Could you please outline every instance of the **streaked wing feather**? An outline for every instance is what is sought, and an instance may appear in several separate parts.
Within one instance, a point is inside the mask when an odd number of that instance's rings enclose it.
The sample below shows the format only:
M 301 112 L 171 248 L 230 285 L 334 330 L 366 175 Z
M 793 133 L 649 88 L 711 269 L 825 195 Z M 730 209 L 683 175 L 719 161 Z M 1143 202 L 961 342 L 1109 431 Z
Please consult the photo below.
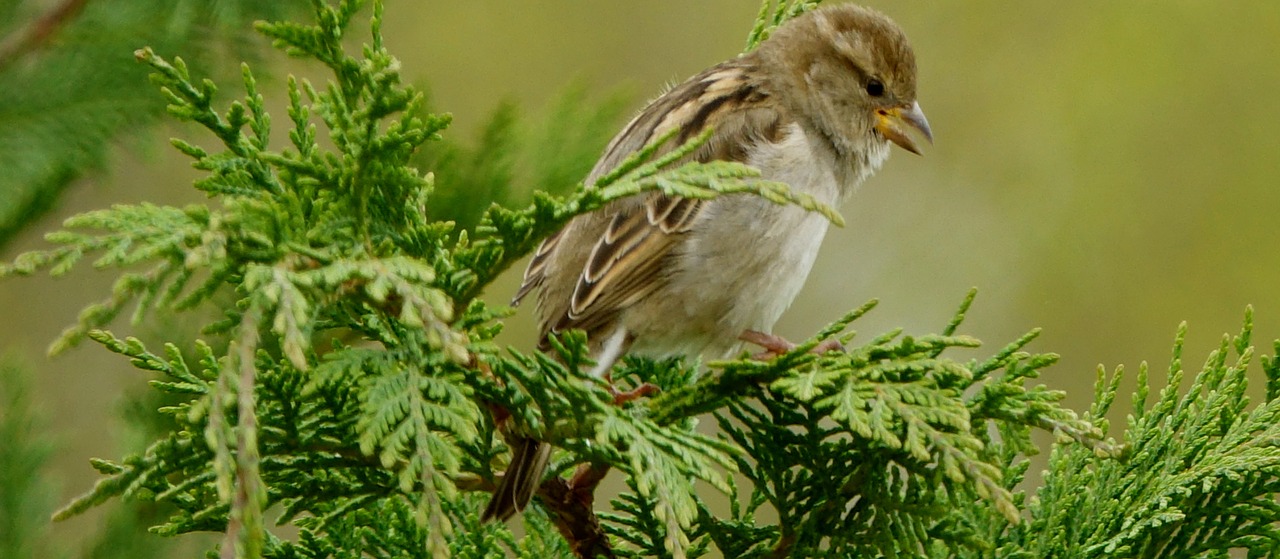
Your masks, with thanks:
M 666 261 L 697 221 L 707 202 L 653 193 L 637 199 L 619 200 L 591 216 L 583 216 L 543 243 L 527 270 L 516 300 L 547 281 L 552 267 L 563 266 L 578 270 L 571 292 L 541 293 L 539 309 L 542 334 L 580 327 L 593 337 L 611 327 L 618 313 L 657 290 L 665 281 Z M 725 160 L 746 161 L 748 146 L 761 141 L 778 142 L 788 122 L 751 77 L 754 66 L 750 56 L 713 67 L 657 98 L 612 141 L 586 181 L 591 184 L 639 148 L 673 129 L 678 129 L 677 141 L 663 147 L 663 153 L 702 132 L 708 125 L 716 130 L 711 139 L 687 159 L 697 161 Z M 563 236 L 598 238 L 587 255 L 557 254 L 560 248 L 585 246 Z M 565 300 L 549 300 L 563 295 Z
M 615 215 L 610 226 L 594 247 L 575 287 L 568 310 L 555 329 L 581 328 L 591 333 L 603 326 L 615 311 L 633 304 L 661 284 L 661 272 L 665 267 L 664 261 L 673 245 L 681 241 L 701 204 L 700 200 L 660 197 L 649 199 L 642 211 Z
M 545 269 L 551 255 L 559 243 L 560 238 L 564 235 L 565 229 L 561 229 L 541 242 L 525 271 L 521 286 L 513 297 L 511 304 L 516 306 L 535 288 L 541 285 L 545 278 Z

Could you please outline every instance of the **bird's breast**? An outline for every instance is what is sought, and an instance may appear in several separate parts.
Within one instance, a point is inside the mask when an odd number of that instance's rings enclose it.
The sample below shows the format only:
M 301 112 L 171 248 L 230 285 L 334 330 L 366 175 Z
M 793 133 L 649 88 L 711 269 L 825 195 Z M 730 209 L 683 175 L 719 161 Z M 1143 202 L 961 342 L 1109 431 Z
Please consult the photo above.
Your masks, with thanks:
M 647 301 L 631 310 L 623 320 L 636 339 L 632 351 L 655 356 L 678 354 L 704 354 L 710 357 L 722 357 L 740 350 L 738 337 L 746 329 L 769 332 L 803 287 L 830 223 L 824 216 L 790 205 L 778 205 L 748 193 L 718 197 L 709 203 L 685 241 L 673 256 L 667 283 Z M 809 148 L 802 134 L 792 134 L 780 143 L 757 148 L 750 163 L 761 170 L 763 178 L 786 183 L 795 191 L 806 193 L 834 207 L 853 186 L 839 179 L 833 158 Z

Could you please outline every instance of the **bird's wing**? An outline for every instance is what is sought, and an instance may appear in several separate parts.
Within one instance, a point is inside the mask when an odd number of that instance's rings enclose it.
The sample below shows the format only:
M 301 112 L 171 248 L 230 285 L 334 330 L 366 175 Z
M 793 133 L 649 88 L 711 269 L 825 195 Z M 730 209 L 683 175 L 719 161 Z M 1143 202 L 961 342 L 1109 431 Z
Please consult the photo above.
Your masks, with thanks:
M 594 337 L 610 328 L 619 312 L 657 290 L 666 280 L 666 261 L 684 239 L 705 206 L 705 201 L 672 197 L 656 193 L 617 201 L 596 212 L 579 217 L 540 245 L 527 269 L 516 302 L 535 289 L 540 289 L 539 314 L 541 334 L 578 328 Z M 746 161 L 749 146 L 761 142 L 778 142 L 790 122 L 753 77 L 754 64 L 750 58 L 741 58 L 714 67 L 679 85 L 649 104 L 610 144 L 586 181 L 590 184 L 644 146 L 672 130 L 679 130 L 674 141 L 663 147 L 664 152 L 713 127 L 713 137 L 687 159 L 697 161 L 725 160 Z

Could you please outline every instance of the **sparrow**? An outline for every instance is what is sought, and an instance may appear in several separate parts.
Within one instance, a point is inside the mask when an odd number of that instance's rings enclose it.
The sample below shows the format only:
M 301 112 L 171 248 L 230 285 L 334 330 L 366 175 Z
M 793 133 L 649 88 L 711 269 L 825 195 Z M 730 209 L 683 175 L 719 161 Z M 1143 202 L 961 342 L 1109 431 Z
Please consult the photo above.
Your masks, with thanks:
M 748 194 L 732 194 L 701 201 L 652 193 L 618 200 L 594 212 L 578 216 L 540 245 L 529 264 L 513 304 L 536 292 L 536 311 L 543 350 L 548 335 L 579 328 L 587 333 L 596 376 L 605 375 L 625 353 L 660 358 L 681 355 L 721 358 L 740 352 L 744 339 L 785 351 L 786 341 L 767 334 L 803 286 L 830 222 L 822 215 Z M 917 154 L 921 151 L 913 132 L 932 142 L 931 129 L 916 99 L 916 59 L 903 31 L 885 15 L 864 7 L 846 4 L 812 10 L 778 27 L 756 49 L 706 69 L 651 101 L 610 143 L 584 182 L 589 186 L 641 148 L 671 132 L 676 135 L 667 150 L 712 129 L 710 138 L 686 160 L 740 162 L 757 168 L 764 180 L 777 181 L 837 208 L 888 158 L 891 143 Z M 482 518 L 505 520 L 524 508 L 540 485 L 551 452 L 549 443 L 512 435 L 513 457 Z

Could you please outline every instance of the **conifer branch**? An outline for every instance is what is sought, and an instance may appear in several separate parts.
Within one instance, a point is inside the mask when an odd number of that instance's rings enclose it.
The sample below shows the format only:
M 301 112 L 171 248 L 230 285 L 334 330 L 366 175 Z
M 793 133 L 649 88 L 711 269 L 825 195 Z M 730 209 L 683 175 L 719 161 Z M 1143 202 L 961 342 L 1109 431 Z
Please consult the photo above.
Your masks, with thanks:
M 876 305 L 869 301 L 774 360 L 730 359 L 705 365 L 628 357 L 613 373 L 619 388 L 659 385 L 661 395 L 620 405 L 602 380 L 592 377 L 586 334 L 574 330 L 552 338 L 549 353 L 500 349 L 495 340 L 511 310 L 478 299 L 498 275 L 575 216 L 645 192 L 699 198 L 742 193 L 802 207 L 841 221 L 833 210 L 761 178 L 747 165 L 685 162 L 706 136 L 676 147 L 655 141 L 598 181 L 563 195 L 536 194 L 522 209 L 491 205 L 470 229 L 452 221 L 440 185 L 466 184 L 446 162 L 426 173 L 413 164 L 433 149 L 450 118 L 425 112 L 421 94 L 404 84 L 381 36 L 382 3 L 373 2 L 368 43 L 358 54 L 346 50 L 365 2 L 314 0 L 315 23 L 266 22 L 257 28 L 290 55 L 315 60 L 334 75 L 328 85 L 288 79 L 288 148 L 272 150 L 272 123 L 252 71 L 242 68 L 244 96 L 219 110 L 218 89 L 175 59 L 140 50 L 175 117 L 205 126 L 218 148 L 173 141 L 207 175 L 194 185 L 218 203 L 193 207 L 119 206 L 74 217 L 48 238 L 55 247 L 19 256 L 0 275 L 62 274 L 92 253 L 95 267 L 121 270 L 111 296 L 86 311 L 64 340 L 88 337 L 152 376 L 151 386 L 174 400 L 158 410 L 171 427 L 139 454 L 91 462 L 103 477 L 93 489 L 54 514 L 63 519 L 115 498 L 164 502 L 173 512 L 155 533 L 222 532 L 222 557 L 322 558 L 352 555 L 456 557 L 700 557 L 710 553 L 754 559 L 785 556 L 1058 557 L 1200 557 L 1239 547 L 1258 557 L 1280 552 L 1275 496 L 1280 488 L 1280 364 L 1262 355 L 1267 400 L 1253 406 L 1246 396 L 1248 367 L 1254 360 L 1251 310 L 1239 335 L 1226 338 L 1195 376 L 1182 370 L 1184 331 L 1179 331 L 1165 389 L 1152 398 L 1144 366 L 1120 445 L 1106 437 L 1106 412 L 1118 401 L 1119 374 L 1099 374 L 1093 407 L 1083 416 L 1061 406 L 1063 394 L 1032 383 L 1058 356 L 1029 350 L 1035 330 L 976 360 L 979 341 L 960 333 L 975 297 L 971 291 L 940 334 L 908 335 L 897 329 L 855 344 L 849 327 Z M 479 522 L 481 507 L 508 455 L 491 410 L 501 410 L 502 428 L 555 445 L 552 471 L 524 516 L 526 537 L 519 540 L 504 526 Z M 204 331 L 211 341 L 171 343 L 154 353 L 139 341 L 98 330 L 133 303 L 135 321 L 216 299 L 232 301 Z M 1030 500 L 1021 486 L 1039 429 L 1056 434 L 1044 483 Z M 748 44 L 816 2 L 764 3 Z M 608 505 L 595 501 L 595 487 L 609 470 L 618 470 L 628 489 Z M 267 510 L 278 510 L 299 536 L 280 539 L 264 529 Z M 731 499 L 727 515 L 705 502 L 707 486 Z M 830 338 L 850 349 L 811 353 Z M 717 421 L 715 436 L 696 429 L 703 417 Z M 496 151 L 520 149 L 518 141 L 485 144 Z M 496 153 L 475 164 L 499 166 L 508 154 Z

